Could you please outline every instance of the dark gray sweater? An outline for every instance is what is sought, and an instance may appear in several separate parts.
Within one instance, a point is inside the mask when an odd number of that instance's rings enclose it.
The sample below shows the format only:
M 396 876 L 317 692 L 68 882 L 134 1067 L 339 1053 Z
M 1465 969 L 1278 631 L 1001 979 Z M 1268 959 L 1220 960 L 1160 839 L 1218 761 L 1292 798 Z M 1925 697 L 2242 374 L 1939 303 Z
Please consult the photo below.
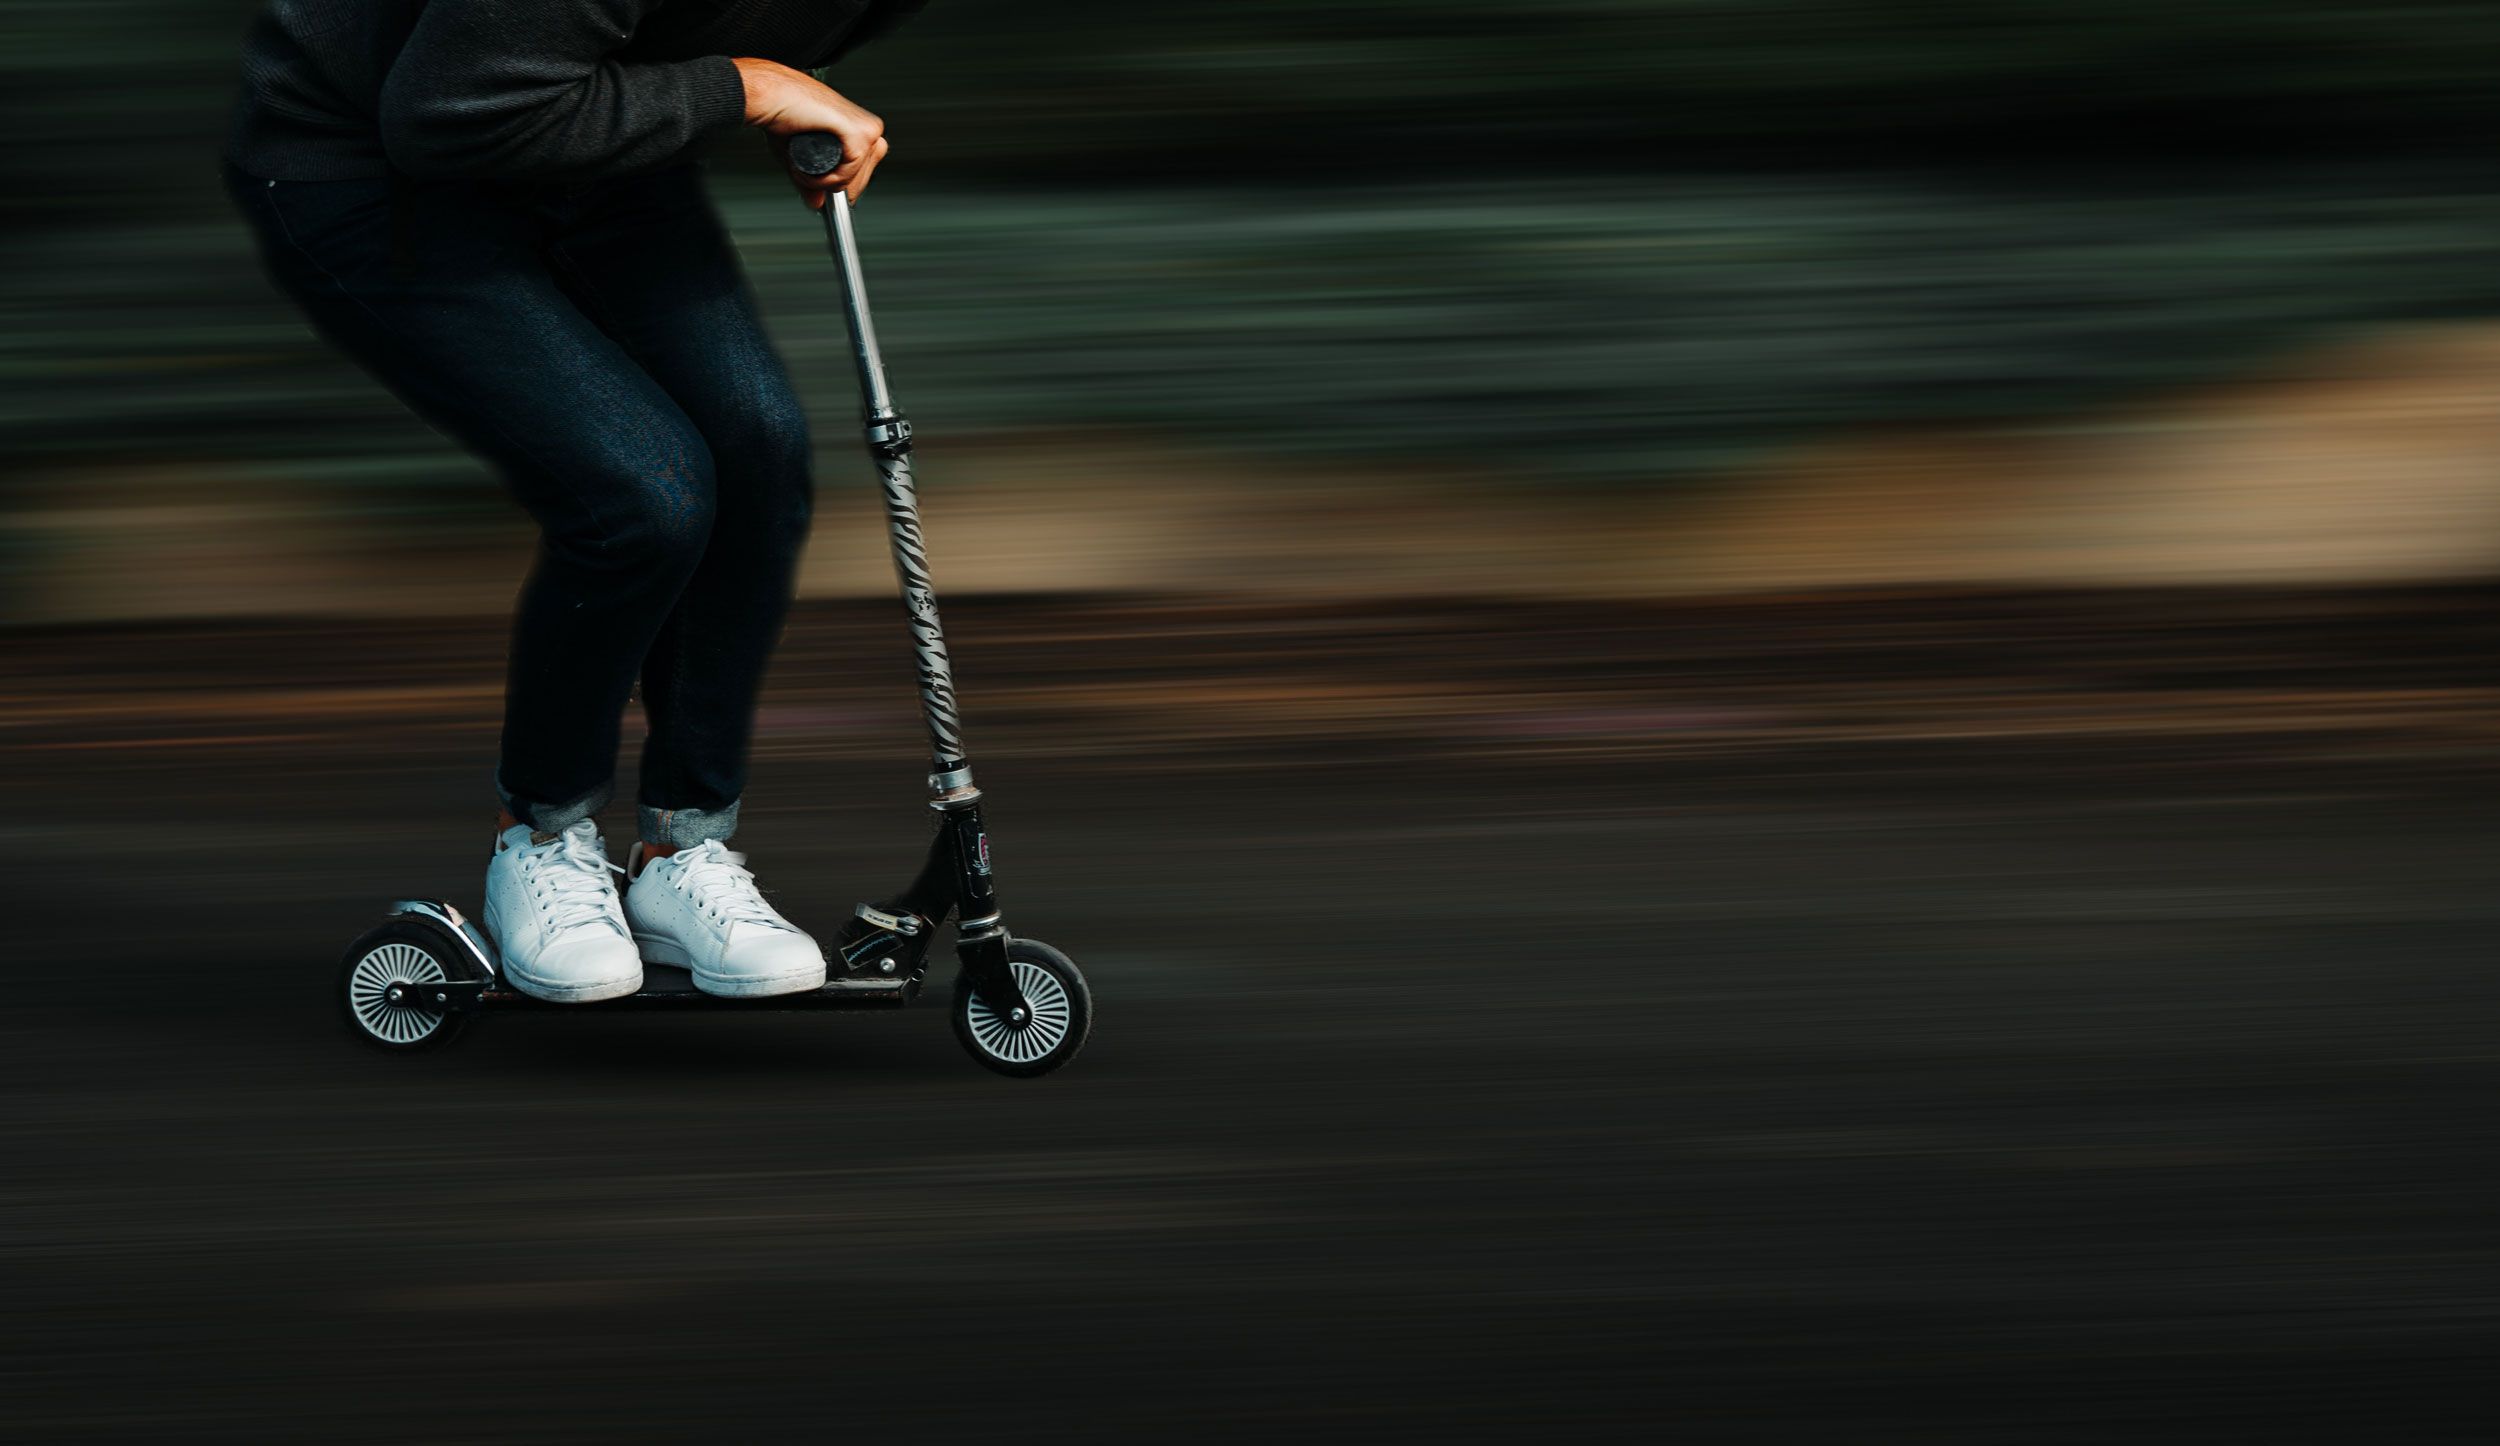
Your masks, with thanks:
M 912 9 L 922 0 L 270 0 L 244 43 L 244 83 L 226 153 L 250 174 L 277 180 L 324 180 L 401 173 L 436 178 L 587 180 L 664 165 L 704 132 L 743 119 L 743 86 L 730 57 L 760 57 L 802 68 L 822 67 Z

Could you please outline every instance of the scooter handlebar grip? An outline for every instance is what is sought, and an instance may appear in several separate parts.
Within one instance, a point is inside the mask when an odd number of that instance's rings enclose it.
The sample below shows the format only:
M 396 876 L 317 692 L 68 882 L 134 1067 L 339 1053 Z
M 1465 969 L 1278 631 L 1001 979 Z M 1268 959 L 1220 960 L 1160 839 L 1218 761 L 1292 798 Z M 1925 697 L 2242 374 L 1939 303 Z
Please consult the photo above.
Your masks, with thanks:
M 820 176 L 828 175 L 840 167 L 846 155 L 840 137 L 830 133 L 805 133 L 793 137 L 787 151 L 789 163 L 793 169 L 807 175 Z

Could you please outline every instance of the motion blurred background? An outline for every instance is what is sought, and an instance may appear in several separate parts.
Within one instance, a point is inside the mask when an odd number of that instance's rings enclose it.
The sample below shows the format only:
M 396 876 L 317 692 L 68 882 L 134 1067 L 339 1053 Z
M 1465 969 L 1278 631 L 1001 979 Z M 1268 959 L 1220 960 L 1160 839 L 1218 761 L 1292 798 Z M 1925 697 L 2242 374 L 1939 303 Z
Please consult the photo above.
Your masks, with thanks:
M 507 609 L 530 539 L 493 480 L 321 345 L 260 280 L 213 172 L 246 0 L 14 0 L 0 15 L 0 617 L 20 939 L 3 1030 L 12 1422 L 36 1437 L 679 1433 L 861 1422 L 889 1434 L 989 1431 L 1021 1408 L 1061 1429 L 1625 1432 L 1647 1424 L 1872 1439 L 2488 1438 L 2449 1396 L 2493 1339 L 2493 743 L 2500 732 L 2500 8 L 2457 0 L 1755 0 L 1108 0 L 1068 7 L 946 0 L 827 78 L 887 117 L 897 150 L 860 214 L 888 361 L 920 432 L 924 501 L 1015 920 L 1082 959 L 1104 1004 L 1096 1045 L 1067 1075 L 1030 1089 L 973 1077 L 936 1021 L 519 1021 L 419 1064 L 356 1058 L 325 1014 L 334 951 L 390 896 L 476 893 Z M 806 591 L 765 706 L 746 843 L 803 924 L 892 886 L 919 844 L 913 711 L 822 236 L 747 136 L 717 146 L 715 189 L 817 418 L 822 493 Z
M 948 451 L 932 463 L 957 590 L 1188 589 L 1650 595 L 1883 582 L 2335 582 L 2489 577 L 2500 557 L 2493 496 L 2500 199 L 2493 185 L 2500 19 L 2488 6 L 2049 0 L 1900 3 L 1100 3 L 1068 8 L 942 0 L 837 77 L 888 117 L 900 150 L 867 231 L 897 379 Z M 493 481 L 320 346 L 261 284 L 212 176 L 244 4 L 89 3 L 9 7 L 5 216 L 7 615 L 23 620 L 500 610 L 522 538 Z M 854 409 L 821 241 L 746 135 L 718 146 L 719 191 L 833 447 Z M 822 594 L 882 591 L 884 563 L 838 504 L 810 576 Z

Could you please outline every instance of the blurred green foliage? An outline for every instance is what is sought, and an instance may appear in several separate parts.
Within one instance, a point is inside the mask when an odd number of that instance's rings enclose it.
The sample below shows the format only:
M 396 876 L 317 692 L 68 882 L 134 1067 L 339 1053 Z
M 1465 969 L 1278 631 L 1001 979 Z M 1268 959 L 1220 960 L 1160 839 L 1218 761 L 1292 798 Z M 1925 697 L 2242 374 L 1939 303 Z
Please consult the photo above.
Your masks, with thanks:
M 1751 0 L 1208 0 L 1045 7 L 1004 0 L 934 0 L 926 14 L 833 78 L 890 117 L 899 147 L 867 228 L 897 376 L 933 432 L 1144 424 L 1226 447 L 1457 459 L 1537 479 L 1657 479 L 1833 426 L 2041 413 L 2241 366 L 2322 329 L 2370 320 L 2488 314 L 2500 300 L 2499 5 L 2141 0 Z M 0 12 L 0 87 L 16 139 L 4 156 L 0 461 L 19 482 L 135 463 L 481 479 L 315 343 L 258 281 L 212 178 L 247 0 L 16 0 Z M 744 137 L 721 148 L 722 196 L 810 395 L 832 416 L 850 405 L 817 239 Z
M 938 183 L 904 169 L 880 183 L 861 221 L 896 382 L 932 435 L 1142 425 L 1232 448 L 1442 459 L 1535 479 L 1648 479 L 1703 470 L 1822 429 L 1906 419 L 1967 421 L 2047 412 L 2186 381 L 2342 324 L 2500 307 L 2500 195 L 2446 191 L 2416 175 L 2315 168 L 2280 174 L 2100 183 L 2079 193 L 1936 173 L 1578 178 L 1502 186 L 1023 188 Z M 261 290 L 239 237 L 213 217 L 151 228 L 102 224 L 19 245 L 0 279 L 0 302 L 17 321 L 0 347 L 0 425 L 21 458 L 117 455 L 139 446 L 190 455 L 308 456 L 337 475 L 363 449 L 415 455 L 440 468 L 444 451 Z M 820 229 L 770 178 L 731 174 L 718 187 L 776 331 L 832 438 L 856 402 Z

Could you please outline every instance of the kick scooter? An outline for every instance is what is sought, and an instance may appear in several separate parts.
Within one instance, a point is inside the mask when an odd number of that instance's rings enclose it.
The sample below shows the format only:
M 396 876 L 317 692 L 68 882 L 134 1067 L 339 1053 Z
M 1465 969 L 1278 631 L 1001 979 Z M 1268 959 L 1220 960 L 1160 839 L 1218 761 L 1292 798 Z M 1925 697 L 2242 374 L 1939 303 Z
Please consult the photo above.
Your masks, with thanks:
M 646 987 L 631 996 L 594 1004 L 548 1005 L 514 989 L 498 969 L 498 947 L 479 924 L 442 899 L 406 899 L 348 948 L 340 973 L 340 998 L 349 1027 L 365 1042 L 390 1051 L 411 1051 L 445 1045 L 481 1014 L 550 1009 L 587 1013 L 658 1009 L 749 1010 L 895 1009 L 919 995 L 936 933 L 952 914 L 959 967 L 950 1006 L 954 1033 L 976 1062 L 1005 1075 L 1031 1077 L 1054 1071 L 1075 1056 L 1088 1038 L 1092 1013 L 1089 989 L 1075 963 L 1053 947 L 1008 933 L 997 899 L 989 844 L 960 729 L 953 681 L 920 527 L 911 463 L 912 427 L 892 403 L 867 298 L 850 205 L 837 191 L 822 209 L 840 281 L 863 402 L 866 444 L 881 474 L 891 545 L 915 650 L 923 714 L 934 764 L 928 782 L 938 826 L 922 869 L 901 894 L 857 908 L 831 940 L 827 983 L 816 991 L 756 999 L 719 999 L 696 990 L 684 970 L 646 962 Z M 830 135 L 803 135 L 789 147 L 793 166 L 821 176 L 839 167 L 841 144 Z

